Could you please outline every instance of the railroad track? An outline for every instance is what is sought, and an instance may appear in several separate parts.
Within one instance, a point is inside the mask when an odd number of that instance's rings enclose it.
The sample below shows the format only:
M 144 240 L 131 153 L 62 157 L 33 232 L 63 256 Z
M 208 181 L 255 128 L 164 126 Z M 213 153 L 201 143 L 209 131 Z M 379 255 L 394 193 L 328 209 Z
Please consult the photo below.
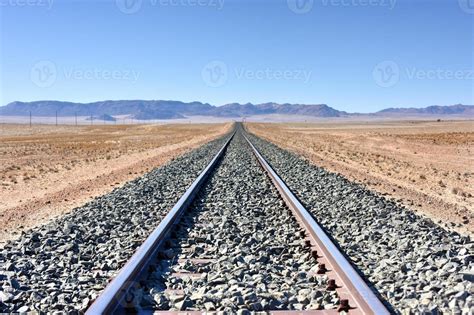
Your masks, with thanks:
M 190 311 L 194 312 L 247 310 L 252 311 L 323 311 L 328 313 L 347 312 L 351 314 L 389 314 L 387 309 L 334 244 L 245 135 L 242 127 L 237 125 L 235 133 L 230 137 L 209 164 L 106 288 L 87 310 L 87 314 L 168 311 Z

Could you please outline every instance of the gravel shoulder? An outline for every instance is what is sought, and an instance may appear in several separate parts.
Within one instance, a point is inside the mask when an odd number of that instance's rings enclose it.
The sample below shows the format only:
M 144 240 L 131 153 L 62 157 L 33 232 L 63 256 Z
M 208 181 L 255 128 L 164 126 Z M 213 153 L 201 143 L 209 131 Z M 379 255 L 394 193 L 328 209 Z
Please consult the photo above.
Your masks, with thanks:
M 0 250 L 0 312 L 41 311 L 46 312 L 84 310 L 117 272 L 133 254 L 135 250 L 150 233 L 222 146 L 225 139 L 219 138 L 177 158 L 137 179 L 133 180 L 105 195 L 98 197 L 58 219 L 48 224 L 29 230 L 17 239 L 6 243 Z
M 253 142 L 267 160 L 322 226 L 326 229 L 352 261 L 365 275 L 383 297 L 400 313 L 406 314 L 417 313 L 426 313 L 470 314 L 474 312 L 473 296 L 474 290 L 474 244 L 470 237 L 446 230 L 429 219 L 421 217 L 410 210 L 337 174 L 329 172 L 312 164 L 300 157 L 256 136 L 250 136 Z
M 24 125 L 0 125 L 0 196 L 0 245 L 8 240 L 17 238 L 21 232 L 48 222 L 63 215 L 75 207 L 80 206 L 94 198 L 110 192 L 115 188 L 164 164 L 172 159 L 228 132 L 231 124 L 211 125 L 188 125 L 72 126 L 60 126 L 34 125 L 30 128 Z
M 387 121 L 341 122 L 333 121 L 302 124 L 248 124 L 248 128 L 257 135 L 281 147 L 304 157 L 315 164 L 332 172 L 343 174 L 346 178 L 364 185 L 370 189 L 390 197 L 413 210 L 463 234 L 474 234 L 474 121 L 433 121 Z

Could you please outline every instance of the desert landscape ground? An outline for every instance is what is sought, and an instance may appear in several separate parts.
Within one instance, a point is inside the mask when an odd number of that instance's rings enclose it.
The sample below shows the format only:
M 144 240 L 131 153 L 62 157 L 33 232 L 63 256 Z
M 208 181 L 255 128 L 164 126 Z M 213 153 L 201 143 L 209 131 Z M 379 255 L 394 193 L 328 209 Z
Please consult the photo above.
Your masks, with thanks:
M 374 190 L 394 199 L 419 213 L 427 216 L 444 225 L 463 233 L 472 234 L 474 230 L 474 154 L 474 121 L 439 121 L 432 121 L 334 122 L 274 124 L 248 124 L 248 130 L 284 148 L 302 155 L 313 163 L 330 171 L 339 173 L 350 179 L 363 184 Z
M 161 125 L 74 126 L 66 125 L 42 125 L 0 124 L 0 220 L 0 243 L 15 237 L 22 231 L 46 222 L 69 211 L 96 196 L 104 194 L 127 181 L 139 176 L 152 169 L 165 163 L 175 157 L 227 132 L 232 124 L 195 124 Z
M 44 125 L 0 124 L 1 183 L 0 218 L 3 227 L 0 231 L 0 242 L 13 238 L 24 230 L 48 221 L 93 198 L 109 191 L 115 187 L 148 171 L 193 148 L 228 131 L 231 122 L 216 124 L 117 125 L 101 126 Z M 302 155 L 313 163 L 330 171 L 341 173 L 348 178 L 361 183 L 423 214 L 460 232 L 472 234 L 474 230 L 474 187 L 473 183 L 474 169 L 473 147 L 474 143 L 474 121 L 369 121 L 363 122 L 330 120 L 307 123 L 247 123 L 248 130 L 284 148 Z
M 100 314 L 105 304 L 120 308 L 117 296 L 126 290 L 109 294 L 122 279 L 130 279 L 118 287 L 141 282 L 147 286 L 129 288 L 134 310 L 231 310 L 346 310 L 362 298 L 381 314 L 397 313 L 408 314 L 420 309 L 425 313 L 467 313 L 471 310 L 472 274 L 471 235 L 473 231 L 472 149 L 474 134 L 472 121 L 347 121 L 329 120 L 316 123 L 247 123 L 90 126 L 44 125 L 0 125 L 1 189 L 0 214 L 2 250 L 0 260 L 0 312 L 25 312 L 34 310 L 87 311 Z M 350 278 L 362 287 L 347 299 L 341 299 L 338 289 L 347 290 L 347 285 L 338 279 L 353 266 L 367 278 Z M 318 221 L 339 247 L 313 229 L 316 225 Z M 143 268 L 152 254 L 133 255 L 144 251 L 156 252 L 156 263 Z M 352 263 L 337 264 L 335 257 L 348 257 Z M 259 298 L 261 288 L 279 288 Z M 284 181 L 267 176 L 271 167 Z M 161 248 L 148 248 L 149 244 L 157 244 L 168 237 Z M 236 293 L 241 297 L 230 305 L 226 303 Z M 145 271 L 139 278 L 132 275 L 137 268 Z M 182 287 L 193 296 L 174 293 Z M 255 279 L 243 269 L 260 276 Z M 324 240 L 324 249 L 315 244 Z M 199 275 L 195 282 L 188 274 Z M 226 282 L 243 284 L 231 287 Z M 289 202 L 278 194 L 283 191 Z

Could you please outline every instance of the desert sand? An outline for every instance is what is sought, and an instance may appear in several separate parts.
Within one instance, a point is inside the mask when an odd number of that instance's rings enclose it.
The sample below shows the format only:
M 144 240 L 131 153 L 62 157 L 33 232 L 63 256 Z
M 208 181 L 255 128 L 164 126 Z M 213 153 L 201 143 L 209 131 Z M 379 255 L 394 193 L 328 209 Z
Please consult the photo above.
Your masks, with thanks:
M 231 127 L 231 123 L 225 124 L 136 125 L 98 126 L 35 125 L 0 124 L 0 227 L 0 242 L 14 238 L 22 231 L 47 222 L 66 213 L 75 207 L 83 204 L 94 197 L 107 193 L 116 187 L 151 170 L 184 153 L 229 131 Z
M 472 234 L 474 230 L 474 121 L 432 121 L 335 122 L 271 124 L 249 123 L 248 127 L 250 131 L 280 146 L 303 156 L 315 164 L 333 172 L 337 172 L 349 179 L 360 183 L 391 198 L 423 215 L 431 218 L 436 222 L 463 233 Z

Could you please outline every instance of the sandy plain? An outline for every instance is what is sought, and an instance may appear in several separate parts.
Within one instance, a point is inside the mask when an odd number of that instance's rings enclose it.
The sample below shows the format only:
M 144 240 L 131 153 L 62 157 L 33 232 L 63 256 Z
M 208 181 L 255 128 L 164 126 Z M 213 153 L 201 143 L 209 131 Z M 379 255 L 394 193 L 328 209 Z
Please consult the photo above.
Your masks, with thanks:
M 97 196 L 107 193 L 114 188 L 167 162 L 173 158 L 201 145 L 229 131 L 232 123 L 220 124 L 126 125 L 92 126 L 44 125 L 0 124 L 0 242 L 14 238 L 22 231 L 47 222 L 63 214 Z
M 435 121 L 399 121 L 333 122 L 272 124 L 252 123 L 247 125 L 250 131 L 284 148 L 301 155 L 313 163 L 330 171 L 340 173 L 349 179 L 365 185 L 369 188 L 389 197 L 444 226 L 465 234 L 474 234 L 474 121 Z

